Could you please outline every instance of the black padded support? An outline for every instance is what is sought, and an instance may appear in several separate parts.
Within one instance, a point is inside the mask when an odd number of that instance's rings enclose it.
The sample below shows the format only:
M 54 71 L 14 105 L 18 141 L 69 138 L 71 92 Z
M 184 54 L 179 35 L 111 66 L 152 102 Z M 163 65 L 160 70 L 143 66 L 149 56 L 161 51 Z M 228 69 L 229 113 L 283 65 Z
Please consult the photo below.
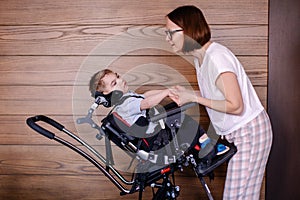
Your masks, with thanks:
M 237 151 L 237 150 L 236 146 L 232 143 L 228 143 L 227 145 L 230 149 L 229 151 L 221 155 L 216 155 L 212 160 L 211 165 L 210 163 L 207 167 L 205 163 L 203 165 L 200 163 L 199 162 L 195 170 L 198 176 L 198 177 L 203 176 L 205 176 L 212 172 L 212 171 L 218 167 L 222 164 L 228 161 Z

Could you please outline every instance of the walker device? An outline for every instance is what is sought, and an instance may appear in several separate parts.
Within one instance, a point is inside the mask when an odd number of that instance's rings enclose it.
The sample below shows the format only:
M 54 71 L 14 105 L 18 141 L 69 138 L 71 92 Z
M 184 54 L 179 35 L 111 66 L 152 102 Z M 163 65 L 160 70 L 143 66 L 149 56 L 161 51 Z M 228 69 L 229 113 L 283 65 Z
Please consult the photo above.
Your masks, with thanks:
M 213 178 L 213 170 L 231 158 L 237 150 L 233 143 L 225 143 L 231 149 L 222 155 L 217 155 L 215 147 L 205 158 L 199 158 L 198 154 L 200 149 L 198 142 L 201 133 L 197 133 L 193 141 L 189 143 L 181 140 L 177 133 L 180 128 L 185 122 L 193 119 L 186 115 L 185 111 L 197 105 L 196 103 L 189 103 L 180 107 L 174 106 L 166 106 L 166 111 L 159 113 L 147 118 L 148 122 L 159 122 L 164 128 L 152 137 L 144 138 L 134 136 L 134 134 L 128 134 L 129 132 L 142 131 L 143 128 L 139 129 L 133 129 L 119 116 L 115 112 L 111 112 L 101 121 L 101 125 L 96 124 L 93 119 L 93 114 L 99 105 L 107 107 L 112 107 L 110 97 L 99 95 L 95 99 L 86 116 L 77 120 L 78 124 L 88 123 L 92 128 L 97 129 L 96 139 L 105 141 L 105 156 L 101 155 L 97 150 L 56 121 L 46 116 L 42 115 L 33 116 L 27 119 L 27 125 L 37 132 L 46 137 L 56 141 L 68 147 L 88 160 L 102 172 L 113 184 L 120 191 L 120 195 L 125 195 L 139 192 L 138 199 L 142 199 L 143 192 L 146 187 L 151 187 L 153 194 L 153 200 L 159 200 L 166 199 L 175 200 L 179 195 L 180 191 L 180 187 L 175 184 L 175 177 L 174 173 L 178 170 L 182 171 L 186 167 L 191 166 L 203 187 L 209 199 L 213 200 L 213 197 L 204 179 L 205 176 Z M 114 166 L 114 158 L 112 152 L 111 142 L 128 154 L 137 164 L 130 180 L 126 179 Z M 49 125 L 68 135 L 73 140 L 87 148 L 83 150 L 71 143 L 57 136 L 52 132 L 38 124 L 41 121 Z

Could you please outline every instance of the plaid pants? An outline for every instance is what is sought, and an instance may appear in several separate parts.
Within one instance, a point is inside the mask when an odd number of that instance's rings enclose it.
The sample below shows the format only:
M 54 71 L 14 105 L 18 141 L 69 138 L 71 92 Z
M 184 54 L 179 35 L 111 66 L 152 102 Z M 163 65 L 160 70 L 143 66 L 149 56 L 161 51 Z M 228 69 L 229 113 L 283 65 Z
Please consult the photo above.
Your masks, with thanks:
M 237 147 L 238 151 L 231 159 L 228 165 L 224 191 L 223 200 L 258 200 L 260 196 L 260 191 L 267 161 L 270 151 L 272 143 L 272 130 L 269 118 L 265 110 L 254 119 L 239 129 L 228 135 L 226 135 L 226 139 L 230 142 L 234 142 Z

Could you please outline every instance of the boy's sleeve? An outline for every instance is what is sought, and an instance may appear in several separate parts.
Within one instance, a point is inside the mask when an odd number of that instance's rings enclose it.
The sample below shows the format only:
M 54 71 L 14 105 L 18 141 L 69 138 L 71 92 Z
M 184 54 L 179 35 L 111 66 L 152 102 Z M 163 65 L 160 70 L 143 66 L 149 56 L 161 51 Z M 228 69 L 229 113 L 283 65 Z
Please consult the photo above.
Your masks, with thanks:
M 129 106 L 125 109 L 127 110 L 129 115 L 137 115 L 142 113 L 143 111 L 142 112 L 140 108 L 141 102 L 144 99 L 142 98 L 138 98 L 132 97 L 134 98 L 129 98 L 125 101 L 128 101 L 127 106 Z

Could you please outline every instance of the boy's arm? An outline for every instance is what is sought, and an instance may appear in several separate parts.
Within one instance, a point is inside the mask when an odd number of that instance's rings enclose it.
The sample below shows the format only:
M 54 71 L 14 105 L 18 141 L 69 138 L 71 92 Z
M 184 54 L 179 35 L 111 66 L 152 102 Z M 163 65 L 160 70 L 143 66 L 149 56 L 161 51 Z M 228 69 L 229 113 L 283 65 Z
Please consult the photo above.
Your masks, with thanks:
M 143 94 L 144 97 L 146 98 L 153 95 L 157 95 L 157 94 L 162 92 L 163 91 L 167 90 L 170 91 L 167 89 L 163 90 L 151 90 L 147 91 L 144 93 Z
M 166 89 L 162 90 L 151 90 L 144 93 L 145 100 L 144 98 L 141 102 L 140 109 L 143 110 L 151 108 L 155 106 L 160 103 L 163 99 L 169 95 L 169 89 Z

